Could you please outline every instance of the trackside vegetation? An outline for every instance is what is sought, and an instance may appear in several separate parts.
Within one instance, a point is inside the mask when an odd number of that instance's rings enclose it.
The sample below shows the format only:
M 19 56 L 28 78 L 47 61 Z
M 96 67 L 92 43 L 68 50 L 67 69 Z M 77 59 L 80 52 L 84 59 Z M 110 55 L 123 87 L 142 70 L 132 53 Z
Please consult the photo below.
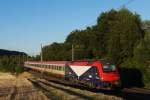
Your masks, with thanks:
M 2 72 L 6 72 L 19 73 L 23 72 L 23 63 L 27 57 L 27 54 L 26 54 L 22 52 L 12 51 L 4 50 L 0 50 L 0 71 Z
M 98 17 L 97 19 L 97 23 L 95 25 L 87 27 L 86 29 L 77 29 L 71 32 L 63 43 L 58 43 L 56 42 L 49 45 L 43 47 L 43 59 L 47 61 L 50 60 L 71 60 L 71 45 L 74 45 L 75 57 L 76 60 L 83 59 L 109 59 L 109 60 L 114 62 L 120 69 L 121 77 L 123 77 L 122 81 L 130 81 L 125 77 L 128 73 L 128 77 L 132 78 L 134 78 L 130 80 L 135 80 L 140 78 L 141 84 L 140 86 L 150 87 L 150 34 L 149 29 L 146 29 L 150 27 L 149 21 L 145 21 L 143 22 L 138 14 L 134 12 L 132 12 L 125 8 L 121 8 L 123 9 L 117 10 L 113 9 L 109 11 L 101 13 Z M 133 83 L 137 83 L 140 81 L 133 81 L 132 86 L 136 85 Z M 37 56 L 37 61 L 39 58 L 39 56 Z

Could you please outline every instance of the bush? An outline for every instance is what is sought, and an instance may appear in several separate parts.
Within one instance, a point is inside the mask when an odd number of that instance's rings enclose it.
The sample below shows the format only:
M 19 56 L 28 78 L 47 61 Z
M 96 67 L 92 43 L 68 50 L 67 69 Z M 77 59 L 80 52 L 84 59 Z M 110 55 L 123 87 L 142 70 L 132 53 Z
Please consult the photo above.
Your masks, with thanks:
M 18 74 L 23 72 L 23 67 L 19 66 L 16 66 L 15 68 L 15 72 Z

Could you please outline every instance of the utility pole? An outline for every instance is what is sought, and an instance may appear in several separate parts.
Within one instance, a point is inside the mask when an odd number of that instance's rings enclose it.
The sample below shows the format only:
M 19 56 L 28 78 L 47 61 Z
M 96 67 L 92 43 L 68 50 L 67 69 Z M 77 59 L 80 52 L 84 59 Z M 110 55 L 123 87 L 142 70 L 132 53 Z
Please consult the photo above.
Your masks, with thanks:
M 74 45 L 72 43 L 72 61 L 74 61 Z
M 41 63 L 43 60 L 43 56 L 42 47 L 42 43 L 41 45 Z
M 43 68 L 43 70 L 41 72 L 41 78 L 45 77 L 44 76 L 43 74 L 45 69 L 42 65 L 43 63 L 43 54 L 42 50 L 43 46 L 42 48 L 42 42 L 41 45 L 41 68 Z

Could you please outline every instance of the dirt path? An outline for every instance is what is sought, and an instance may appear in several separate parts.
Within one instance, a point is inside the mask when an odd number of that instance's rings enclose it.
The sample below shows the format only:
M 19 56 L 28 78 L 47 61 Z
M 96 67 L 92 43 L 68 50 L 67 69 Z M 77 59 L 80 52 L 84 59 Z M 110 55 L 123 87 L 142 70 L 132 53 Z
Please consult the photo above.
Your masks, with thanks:
M 0 100 L 48 100 L 48 98 L 40 91 L 35 88 L 26 78 L 27 77 L 31 74 L 25 73 L 24 73 L 18 76 L 11 75 L 10 73 L 0 73 Z

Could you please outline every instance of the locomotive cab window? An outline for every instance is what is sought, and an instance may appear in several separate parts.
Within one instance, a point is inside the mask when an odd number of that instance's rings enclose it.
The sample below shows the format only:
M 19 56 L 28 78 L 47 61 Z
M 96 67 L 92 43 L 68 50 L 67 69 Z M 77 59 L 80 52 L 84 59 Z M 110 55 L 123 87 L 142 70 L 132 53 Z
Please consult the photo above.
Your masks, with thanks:
M 104 72 L 107 72 L 116 71 L 116 66 L 114 65 L 103 65 L 103 67 L 102 67 Z

